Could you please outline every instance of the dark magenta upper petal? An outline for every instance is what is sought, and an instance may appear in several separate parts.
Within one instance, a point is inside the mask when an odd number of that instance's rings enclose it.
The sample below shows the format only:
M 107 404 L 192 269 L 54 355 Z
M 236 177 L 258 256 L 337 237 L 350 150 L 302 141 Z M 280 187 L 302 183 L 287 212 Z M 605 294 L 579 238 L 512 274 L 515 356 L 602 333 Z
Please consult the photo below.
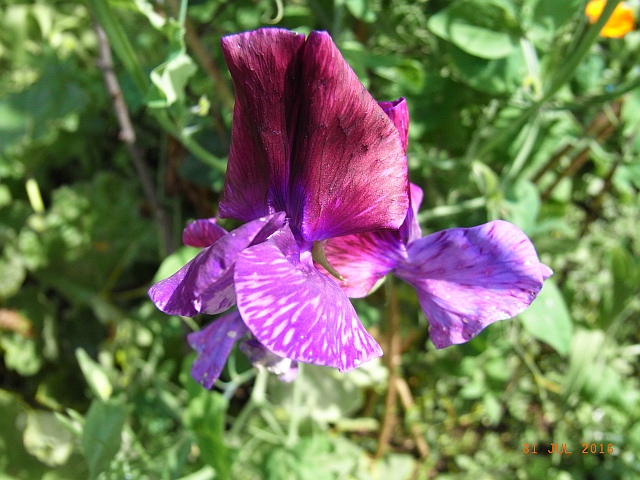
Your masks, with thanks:
M 312 32 L 305 43 L 304 37 L 285 30 L 262 29 L 251 32 L 223 37 L 222 48 L 237 92 L 227 175 L 219 215 L 247 221 L 273 211 L 285 210 L 291 219 L 291 227 L 298 240 L 312 241 L 381 228 L 398 228 L 403 222 L 408 205 L 406 160 L 400 134 L 390 119 L 362 85 L 326 32 Z M 400 118 L 401 102 L 390 110 Z
M 468 341 L 493 322 L 515 316 L 529 306 L 541 289 L 544 281 L 552 272 L 539 260 L 533 244 L 519 228 L 505 221 L 494 221 L 474 228 L 458 228 L 446 230 L 418 239 L 408 246 L 408 260 L 396 268 L 395 273 L 415 287 L 423 310 L 430 323 L 430 336 L 435 346 L 439 348 Z
M 249 221 L 275 211 L 284 210 L 289 182 L 289 167 L 294 129 L 299 101 L 299 52 L 304 42 L 304 35 L 281 29 L 267 28 L 223 37 L 221 41 L 223 53 L 234 83 L 236 99 L 228 164 L 223 195 L 219 205 L 220 217 Z
M 291 165 L 291 192 L 289 205 L 293 231 L 299 228 L 303 240 L 312 241 L 383 228 L 396 229 L 403 223 L 408 207 L 408 187 L 406 158 L 398 130 L 389 118 L 360 82 L 326 32 L 311 32 L 301 52 L 301 101 Z
M 182 237 L 183 243 L 190 246 L 203 248 L 211 245 L 221 237 L 228 233 L 226 230 L 218 225 L 215 218 L 210 218 L 206 219 L 199 219 L 192 222 L 184 229 Z

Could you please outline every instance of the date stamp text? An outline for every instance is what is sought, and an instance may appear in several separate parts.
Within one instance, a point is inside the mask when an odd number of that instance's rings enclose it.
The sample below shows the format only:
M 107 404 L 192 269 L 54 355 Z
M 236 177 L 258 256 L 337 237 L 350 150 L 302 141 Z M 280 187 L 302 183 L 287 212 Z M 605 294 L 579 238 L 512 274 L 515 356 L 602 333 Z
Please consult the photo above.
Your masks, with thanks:
M 552 443 L 547 445 L 537 444 L 529 444 L 525 443 L 522 450 L 524 454 L 537 454 L 541 453 L 546 454 L 551 454 L 570 455 L 576 453 L 581 454 L 600 455 L 615 454 L 615 449 L 613 443 L 584 443 L 580 444 L 580 448 L 570 447 L 565 443 Z

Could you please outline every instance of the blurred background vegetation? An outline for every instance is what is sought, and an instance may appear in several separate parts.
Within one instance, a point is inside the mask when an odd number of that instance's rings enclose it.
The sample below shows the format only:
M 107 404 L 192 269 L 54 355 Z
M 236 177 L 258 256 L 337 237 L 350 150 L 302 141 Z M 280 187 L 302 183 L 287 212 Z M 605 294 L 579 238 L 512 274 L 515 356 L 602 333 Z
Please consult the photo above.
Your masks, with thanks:
M 0 0 L 0 478 L 5 479 L 413 479 L 640 479 L 640 297 L 640 33 L 630 26 L 611 39 L 599 35 L 602 25 L 624 4 L 608 0 L 599 21 L 591 25 L 582 0 L 193 0 L 89 0 L 85 2 Z M 514 320 L 493 324 L 470 343 L 437 351 L 428 340 L 428 324 L 410 287 L 397 286 L 400 324 L 389 329 L 384 288 L 353 304 L 385 350 L 385 358 L 347 374 L 307 365 L 298 381 L 287 385 L 254 370 L 235 352 L 215 391 L 205 391 L 188 376 L 193 359 L 184 335 L 211 319 L 188 321 L 159 313 L 145 295 L 149 286 L 186 262 L 195 252 L 179 245 L 180 231 L 190 219 L 214 216 L 223 182 L 234 92 L 219 47 L 220 36 L 263 26 L 329 31 L 351 66 L 379 101 L 406 96 L 411 114 L 409 157 L 411 179 L 426 191 L 420 218 L 425 233 L 500 218 L 514 222 L 531 237 L 543 261 L 556 271 L 532 307 Z M 550 444 L 566 445 L 566 454 L 547 454 Z M 638 16 L 638 1 L 627 6 Z

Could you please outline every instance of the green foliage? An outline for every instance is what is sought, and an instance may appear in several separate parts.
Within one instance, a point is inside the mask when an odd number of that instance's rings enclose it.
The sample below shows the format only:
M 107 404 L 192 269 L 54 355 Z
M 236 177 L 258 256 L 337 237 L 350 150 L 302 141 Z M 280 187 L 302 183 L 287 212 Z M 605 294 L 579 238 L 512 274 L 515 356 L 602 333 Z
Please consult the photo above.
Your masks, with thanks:
M 93 479 L 106 470 L 120 448 L 122 431 L 127 413 L 124 405 L 115 401 L 106 402 L 96 399 L 92 403 L 87 414 L 82 436 L 81 443 L 89 469 L 89 478 Z
M 473 0 L 460 0 L 454 2 L 430 17 L 428 25 L 433 33 L 443 39 L 448 41 L 473 56 L 486 59 L 497 59 L 509 56 L 518 47 L 519 27 L 512 4 L 508 2 L 495 0 L 484 2 Z
M 185 412 L 184 417 L 185 425 L 194 432 L 202 458 L 206 463 L 214 467 L 217 477 L 223 479 L 231 479 L 232 458 L 231 453 L 224 441 L 224 431 L 225 417 L 227 412 L 228 402 L 224 397 L 216 392 L 209 393 L 201 391 L 199 395 L 191 399 Z
M 584 1 L 525 0 L 455 1 L 361 0 L 207 0 L 171 2 L 89 0 L 85 3 L 6 0 L 0 16 L 0 269 L 0 477 L 10 479 L 248 479 L 489 479 L 634 479 L 640 475 L 640 387 L 639 383 L 640 199 L 640 121 L 639 32 L 631 32 L 621 39 L 601 39 L 583 14 Z M 177 244 L 187 219 L 213 215 L 221 191 L 233 112 L 233 90 L 218 44 L 222 35 L 269 25 L 301 31 L 327 29 L 363 83 L 381 101 L 406 96 L 412 116 L 408 157 L 411 179 L 426 191 L 419 218 L 425 233 L 499 218 L 514 222 L 531 237 L 542 260 L 555 271 L 535 302 L 517 319 L 495 323 L 469 343 L 436 351 L 428 340 L 428 324 L 410 287 L 396 286 L 401 315 L 399 331 L 388 332 L 385 287 L 354 303 L 363 322 L 388 350 L 393 332 L 399 335 L 402 348 L 396 371 L 377 361 L 346 374 L 306 365 L 296 383 L 285 384 L 252 369 L 235 350 L 214 392 L 205 391 L 187 375 L 194 357 L 185 344 L 185 333 L 210 319 L 187 320 L 160 314 L 146 297 L 148 286 L 187 263 L 199 250 Z M 114 59 L 113 67 L 132 125 L 142 166 L 133 164 L 105 84 L 94 19 L 105 29 Z M 613 445 L 613 453 L 581 454 L 582 444 Z M 573 455 L 546 454 L 550 443 L 565 443 Z M 396 400 L 386 397 L 390 382 L 395 382 Z M 380 433 L 389 417 L 392 421 L 386 440 Z M 525 453 L 534 443 L 540 454 Z M 606 17 L 617 2 L 608 1 Z
M 548 280 L 536 299 L 527 310 L 520 315 L 523 321 L 523 325 L 528 332 L 536 338 L 545 342 L 552 346 L 560 355 L 566 355 L 569 351 L 572 337 L 573 323 L 561 293 L 553 280 Z

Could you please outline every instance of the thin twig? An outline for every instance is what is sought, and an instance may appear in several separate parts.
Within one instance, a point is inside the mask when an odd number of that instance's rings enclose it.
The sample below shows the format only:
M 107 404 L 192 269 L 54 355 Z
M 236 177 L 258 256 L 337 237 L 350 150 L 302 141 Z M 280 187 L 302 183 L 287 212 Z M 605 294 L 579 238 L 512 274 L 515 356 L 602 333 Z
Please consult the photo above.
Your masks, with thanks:
M 99 24 L 95 22 L 94 27 L 98 39 L 99 51 L 98 66 L 101 70 L 108 93 L 111 97 L 115 114 L 120 127 L 119 138 L 124 144 L 132 160 L 143 189 L 146 198 L 153 210 L 160 232 L 164 253 L 171 253 L 174 249 L 171 226 L 167 213 L 157 197 L 151 175 L 145 162 L 143 152 L 136 142 L 136 135 L 132 124 L 127 106 L 125 102 L 116 76 L 108 37 L 103 29 Z
M 603 142 L 616 131 L 621 113 L 622 101 L 618 100 L 611 105 L 607 110 L 606 106 L 589 124 L 586 133 L 588 137 L 594 139 L 599 142 Z M 579 171 L 590 158 L 591 148 L 588 144 L 587 146 L 574 156 L 569 166 L 559 173 L 552 183 L 542 192 L 541 197 L 542 201 L 548 200 L 556 186 L 565 178 L 573 175 Z M 559 159 L 571 151 L 567 152 L 566 146 L 558 154 L 554 155 L 544 168 L 534 177 L 534 182 L 537 180 L 553 166 L 558 163 Z
M 408 412 L 414 405 L 414 400 L 407 382 L 401 377 L 396 378 L 396 387 L 398 395 L 405 411 Z M 429 447 L 424 438 L 418 424 L 414 423 L 410 428 L 415 444 L 421 458 L 424 459 L 429 455 Z
M 385 397 L 385 408 L 382 425 L 378 437 L 378 442 L 376 454 L 376 458 L 381 458 L 387 450 L 397 419 L 396 411 L 397 403 L 397 379 L 399 375 L 399 369 L 401 361 L 401 340 L 399 330 L 399 315 L 398 303 L 392 279 L 389 279 L 388 296 L 388 319 L 387 330 L 384 332 L 387 339 L 386 345 L 388 349 L 384 358 L 389 370 L 388 388 Z
M 584 237 L 590 228 L 591 224 L 597 220 L 601 211 L 604 198 L 611 189 L 613 185 L 613 177 L 617 169 L 621 163 L 619 160 L 616 160 L 610 169 L 604 180 L 604 184 L 598 194 L 592 199 L 588 213 L 584 220 L 581 230 L 579 238 Z

